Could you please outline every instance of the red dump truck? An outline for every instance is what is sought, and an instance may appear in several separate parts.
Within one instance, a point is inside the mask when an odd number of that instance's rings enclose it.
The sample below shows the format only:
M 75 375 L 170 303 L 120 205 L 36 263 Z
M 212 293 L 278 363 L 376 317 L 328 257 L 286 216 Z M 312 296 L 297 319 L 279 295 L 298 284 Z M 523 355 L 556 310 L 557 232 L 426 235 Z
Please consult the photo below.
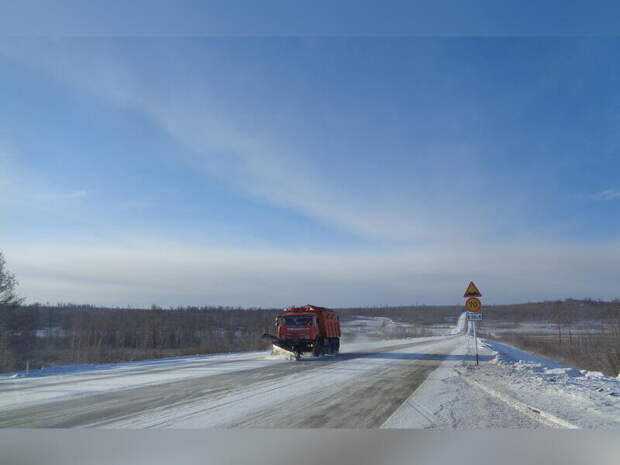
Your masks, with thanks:
M 341 334 L 339 317 L 337 313 L 326 308 L 309 305 L 304 306 L 287 308 L 276 319 L 276 336 L 266 334 L 262 336 L 271 340 L 274 346 L 293 354 L 298 360 L 303 352 L 311 352 L 314 356 L 339 353 L 340 339 Z

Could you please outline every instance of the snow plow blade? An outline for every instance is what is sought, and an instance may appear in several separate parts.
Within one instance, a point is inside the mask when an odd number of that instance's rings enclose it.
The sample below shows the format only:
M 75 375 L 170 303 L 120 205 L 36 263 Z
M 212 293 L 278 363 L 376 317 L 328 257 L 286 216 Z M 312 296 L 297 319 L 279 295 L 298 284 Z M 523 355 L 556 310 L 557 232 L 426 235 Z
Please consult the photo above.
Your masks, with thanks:
M 287 348 L 283 347 L 283 343 L 276 337 L 272 335 L 268 334 L 263 334 L 262 338 L 265 339 L 270 340 L 272 344 L 272 349 L 271 356 L 283 357 L 289 360 L 297 360 L 300 358 L 300 354 L 292 351 Z

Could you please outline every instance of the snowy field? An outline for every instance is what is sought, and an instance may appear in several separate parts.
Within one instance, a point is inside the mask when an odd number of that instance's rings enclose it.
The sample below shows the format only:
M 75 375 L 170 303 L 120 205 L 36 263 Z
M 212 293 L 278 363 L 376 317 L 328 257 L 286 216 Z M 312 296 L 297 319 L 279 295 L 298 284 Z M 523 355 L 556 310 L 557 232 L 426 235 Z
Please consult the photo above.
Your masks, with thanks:
M 486 333 L 492 336 L 498 336 L 505 333 L 511 334 L 516 333 L 543 336 L 548 335 L 553 336 L 557 336 L 558 332 L 557 325 L 552 322 L 539 322 L 535 323 L 521 322 L 510 323 L 506 322 L 499 323 L 484 321 L 480 326 L 481 334 Z M 573 335 L 596 334 L 610 332 L 614 329 L 598 321 L 580 321 L 574 323 L 570 326 L 570 330 Z M 563 336 L 567 336 L 568 327 L 564 325 L 561 329 Z
M 401 336 L 406 334 L 415 330 L 414 326 L 409 324 L 395 322 L 389 318 L 383 317 L 358 317 L 341 323 L 342 335 L 343 342 L 350 341 L 357 341 L 369 339 L 382 339 Z
M 343 337 L 343 341 L 360 341 L 374 339 L 378 339 L 397 338 L 407 336 L 442 336 L 453 334 L 454 324 L 442 323 L 429 325 L 427 324 L 415 324 L 398 322 L 386 317 L 368 317 L 358 316 L 353 319 L 341 322 Z

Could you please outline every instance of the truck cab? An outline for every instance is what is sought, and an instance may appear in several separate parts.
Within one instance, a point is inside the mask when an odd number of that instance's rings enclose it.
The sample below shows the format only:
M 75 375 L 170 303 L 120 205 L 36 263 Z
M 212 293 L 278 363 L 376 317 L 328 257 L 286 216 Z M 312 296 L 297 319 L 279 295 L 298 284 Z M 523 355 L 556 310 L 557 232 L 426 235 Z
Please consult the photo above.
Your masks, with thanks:
M 277 337 L 282 340 L 299 340 L 303 339 L 308 340 L 315 340 L 320 333 L 318 324 L 318 320 L 315 315 L 306 313 L 293 313 L 289 314 L 278 316 L 276 323 L 277 331 Z

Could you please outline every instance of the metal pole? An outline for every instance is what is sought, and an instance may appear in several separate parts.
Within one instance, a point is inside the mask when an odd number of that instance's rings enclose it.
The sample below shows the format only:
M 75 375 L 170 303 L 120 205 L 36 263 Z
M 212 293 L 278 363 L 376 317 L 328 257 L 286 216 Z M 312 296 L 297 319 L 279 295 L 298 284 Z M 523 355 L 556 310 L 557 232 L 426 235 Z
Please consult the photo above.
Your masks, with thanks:
M 478 348 L 477 342 L 477 338 L 476 331 L 477 323 L 474 319 L 473 323 L 474 333 L 474 340 L 476 355 L 476 364 L 478 367 L 479 363 Z

